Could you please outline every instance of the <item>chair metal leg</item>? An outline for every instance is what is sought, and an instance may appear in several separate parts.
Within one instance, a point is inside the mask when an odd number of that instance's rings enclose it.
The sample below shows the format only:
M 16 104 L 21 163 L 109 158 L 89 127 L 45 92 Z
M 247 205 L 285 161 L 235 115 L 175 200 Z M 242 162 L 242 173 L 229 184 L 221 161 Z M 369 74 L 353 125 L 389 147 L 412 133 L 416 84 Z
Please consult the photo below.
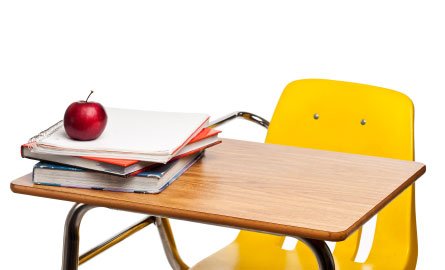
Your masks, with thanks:
M 320 270 L 333 270 L 335 269 L 335 265 L 334 261 L 333 256 L 329 248 L 325 242 L 321 240 L 317 240 L 304 238 L 297 238 L 304 243 L 312 250 L 316 257 L 319 267 Z
M 79 229 L 81 221 L 85 213 L 94 208 L 95 206 L 77 203 L 72 208 L 68 214 L 66 220 L 65 224 L 64 239 L 63 249 L 62 266 L 62 270 L 77 270 L 79 262 Z
M 173 270 L 185 270 L 190 268 L 183 262 L 180 256 L 175 243 L 172 231 L 170 225 L 169 220 L 166 218 L 156 217 L 155 221 L 163 246 L 166 255 L 169 263 Z

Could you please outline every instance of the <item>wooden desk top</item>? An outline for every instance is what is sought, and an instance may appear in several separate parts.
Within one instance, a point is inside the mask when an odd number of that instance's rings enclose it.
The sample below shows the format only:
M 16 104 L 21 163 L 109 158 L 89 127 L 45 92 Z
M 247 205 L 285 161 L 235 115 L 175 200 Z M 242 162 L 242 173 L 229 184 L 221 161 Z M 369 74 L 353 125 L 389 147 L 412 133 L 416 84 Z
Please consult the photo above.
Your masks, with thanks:
M 415 162 L 333 152 L 225 139 L 223 143 L 207 150 L 204 158 L 197 163 L 165 190 L 159 194 L 138 194 L 33 185 L 30 173 L 10 183 L 13 192 L 114 208 L 180 219 L 287 235 L 291 235 L 330 241 L 341 241 L 369 219 L 425 172 L 425 165 Z

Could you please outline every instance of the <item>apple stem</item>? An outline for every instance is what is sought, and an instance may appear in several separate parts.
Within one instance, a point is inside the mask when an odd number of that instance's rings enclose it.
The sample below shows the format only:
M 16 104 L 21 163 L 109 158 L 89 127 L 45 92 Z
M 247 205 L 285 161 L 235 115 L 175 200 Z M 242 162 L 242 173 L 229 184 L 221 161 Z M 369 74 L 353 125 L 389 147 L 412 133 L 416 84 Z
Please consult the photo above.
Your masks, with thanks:
M 86 102 L 88 102 L 89 97 L 93 94 L 94 91 L 92 89 L 90 93 L 85 101 Z

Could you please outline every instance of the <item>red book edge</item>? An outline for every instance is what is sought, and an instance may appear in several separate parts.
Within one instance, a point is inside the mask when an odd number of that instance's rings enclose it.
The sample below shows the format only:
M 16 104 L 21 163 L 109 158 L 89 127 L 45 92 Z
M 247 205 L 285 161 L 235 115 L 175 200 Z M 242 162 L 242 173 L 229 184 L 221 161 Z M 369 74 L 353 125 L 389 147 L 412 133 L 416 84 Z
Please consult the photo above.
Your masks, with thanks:
M 190 136 L 179 146 L 173 151 L 172 155 L 174 155 L 182 148 L 186 145 L 195 137 L 204 129 L 206 124 L 207 124 L 210 117 L 208 115 L 205 120 Z
M 20 152 L 21 157 L 24 158 L 25 158 L 24 153 L 24 148 L 26 147 L 30 147 L 30 144 L 28 143 L 26 144 L 21 145 Z

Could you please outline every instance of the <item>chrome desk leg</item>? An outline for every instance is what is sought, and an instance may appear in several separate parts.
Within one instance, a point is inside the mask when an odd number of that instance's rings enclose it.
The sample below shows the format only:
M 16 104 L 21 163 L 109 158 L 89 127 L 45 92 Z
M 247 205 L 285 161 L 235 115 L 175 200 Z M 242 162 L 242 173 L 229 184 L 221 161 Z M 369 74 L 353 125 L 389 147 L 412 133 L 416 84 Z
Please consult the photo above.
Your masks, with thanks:
M 183 262 L 177 250 L 172 231 L 169 222 L 168 218 L 155 217 L 155 223 L 158 229 L 159 234 L 163 245 L 164 250 L 170 265 L 174 270 L 185 270 L 190 268 Z
M 85 213 L 95 207 L 95 206 L 77 203 L 72 208 L 68 214 L 66 220 L 65 224 L 64 239 L 63 249 L 62 266 L 62 270 L 78 270 L 79 252 L 79 229 L 81 221 Z
M 304 243 L 312 250 L 316 257 L 319 267 L 320 270 L 335 270 L 335 265 L 333 257 L 331 252 L 329 248 L 325 242 L 321 240 L 317 240 L 304 238 L 297 238 Z

